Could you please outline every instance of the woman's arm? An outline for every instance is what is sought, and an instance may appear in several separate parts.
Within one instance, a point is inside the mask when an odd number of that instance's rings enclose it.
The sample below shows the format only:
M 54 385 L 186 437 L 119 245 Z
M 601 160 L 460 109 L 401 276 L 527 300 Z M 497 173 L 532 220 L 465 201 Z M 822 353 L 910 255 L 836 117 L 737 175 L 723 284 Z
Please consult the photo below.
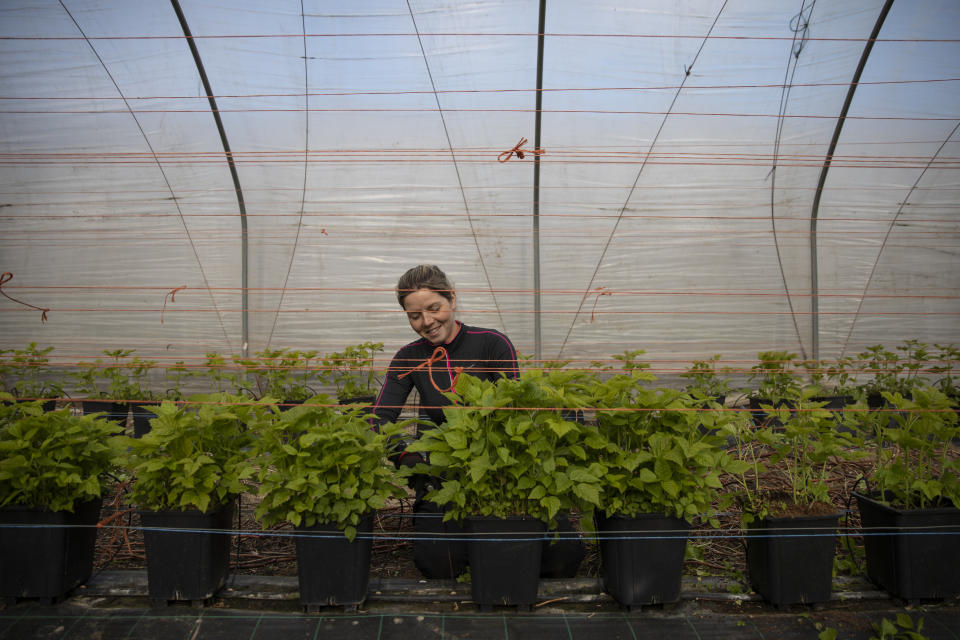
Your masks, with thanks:
M 373 407 L 375 418 L 374 428 L 379 429 L 380 425 L 396 421 L 399 416 L 413 386 L 412 376 L 398 377 L 402 373 L 409 370 L 409 365 L 401 356 L 402 350 L 395 355 L 388 368 L 383 385 Z
M 482 360 L 477 363 L 481 378 L 492 380 L 499 379 L 501 372 L 511 378 L 518 378 L 519 372 L 516 350 L 509 338 L 501 332 L 489 329 L 467 328 L 467 334 L 475 341 L 479 341 L 483 346 L 479 349 L 473 347 L 475 353 L 482 353 Z
M 510 378 L 518 378 L 519 372 L 516 350 L 514 346 L 507 336 L 500 334 L 502 339 L 495 348 L 497 362 L 493 363 L 495 369 L 499 363 L 499 368 Z

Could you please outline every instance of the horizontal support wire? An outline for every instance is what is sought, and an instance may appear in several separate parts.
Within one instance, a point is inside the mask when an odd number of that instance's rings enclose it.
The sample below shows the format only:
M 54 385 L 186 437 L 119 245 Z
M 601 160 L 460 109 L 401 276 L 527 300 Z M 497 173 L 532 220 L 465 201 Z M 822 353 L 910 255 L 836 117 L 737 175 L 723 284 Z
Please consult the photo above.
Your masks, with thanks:
M 430 90 L 367 90 L 232 94 L 216 94 L 211 97 L 218 99 L 259 99 L 271 97 L 289 98 L 362 96 L 375 95 L 397 96 L 401 95 L 534 93 L 538 91 L 542 93 L 565 93 L 675 90 L 682 87 L 678 85 L 644 85 L 637 86 L 543 88 L 446 89 Z M 0 100 L 20 101 L 43 100 L 84 100 L 99 101 L 126 100 L 132 102 L 139 100 L 149 101 L 158 100 L 206 100 L 212 96 L 200 95 L 146 95 L 124 98 L 110 95 L 88 96 L 79 95 L 67 96 L 0 96 Z M 828 87 L 851 87 L 851 82 L 784 83 L 706 85 L 684 84 L 683 88 L 700 90 L 759 89 L 768 89 Z M 931 78 L 927 79 L 881 80 L 856 82 L 857 86 L 928 84 L 958 82 L 960 78 Z

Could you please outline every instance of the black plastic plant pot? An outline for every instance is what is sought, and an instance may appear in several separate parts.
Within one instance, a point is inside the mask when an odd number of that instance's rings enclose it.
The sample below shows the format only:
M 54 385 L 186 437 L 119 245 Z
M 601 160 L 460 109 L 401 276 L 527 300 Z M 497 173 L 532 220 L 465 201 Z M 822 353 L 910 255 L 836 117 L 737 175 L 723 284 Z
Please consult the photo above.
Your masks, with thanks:
M 276 406 L 279 412 L 283 412 L 302 405 L 306 402 L 306 398 L 302 399 L 284 399 L 279 402 Z
M 334 524 L 317 524 L 310 527 L 299 527 L 295 529 L 297 535 L 295 539 L 298 563 L 299 595 L 300 604 L 306 607 L 340 606 L 355 607 L 366 600 L 370 568 L 372 544 L 372 532 L 374 516 L 372 513 L 362 519 L 357 528 L 357 535 L 352 542 L 347 540 L 342 529 Z
M 84 400 L 82 403 L 82 411 L 83 415 L 88 415 L 102 412 L 107 414 L 103 418 L 125 425 L 128 413 L 128 408 L 127 404 L 100 400 Z
M 602 565 L 604 588 L 621 606 L 629 609 L 636 606 L 677 602 L 680 596 L 682 572 L 689 527 L 685 520 L 663 514 L 639 514 L 635 516 L 608 516 L 598 513 L 596 519 Z
M 133 403 L 131 407 L 134 435 L 135 438 L 140 438 L 151 430 L 151 426 L 149 421 L 156 417 L 155 409 L 158 403 Z
M 855 400 L 853 396 L 847 395 L 835 395 L 833 396 L 816 396 L 811 398 L 811 402 L 826 403 L 822 409 L 833 411 L 841 411 L 846 407 L 854 404 Z
M 874 392 L 867 395 L 867 405 L 870 410 L 884 412 L 889 414 L 889 421 L 888 426 L 895 428 L 901 427 L 904 414 L 891 404 L 878 392 Z M 912 394 L 908 392 L 903 394 L 904 398 L 908 400 L 912 400 Z
M 34 598 L 56 600 L 87 580 L 91 576 L 101 500 L 97 499 L 77 504 L 73 513 L 65 511 L 56 512 L 19 507 L 6 507 L 0 510 L 0 596 L 7 599 Z M 22 528 L 7 525 L 24 525 Z
M 950 507 L 904 510 L 888 506 L 880 502 L 877 495 L 855 493 L 861 518 L 868 576 L 872 581 L 892 595 L 908 601 L 951 598 L 960 595 L 960 509 Z
M 57 400 L 46 400 L 41 404 L 42 412 L 50 412 L 56 410 Z M 7 406 L 15 405 L 22 401 L 16 400 L 12 401 L 2 400 L 0 404 Z
M 751 587 L 768 602 L 775 605 L 811 604 L 829 601 L 832 590 L 832 575 L 836 533 L 840 513 L 817 516 L 765 518 L 750 524 L 747 532 L 746 549 L 748 571 Z
M 498 605 L 514 605 L 522 609 L 528 608 L 537 601 L 541 561 L 541 553 L 546 527 L 542 520 L 526 517 L 497 518 L 493 517 L 469 517 L 467 521 L 467 529 L 471 535 L 468 547 L 470 567 L 472 596 L 474 603 L 482 609 Z
M 229 573 L 230 532 L 234 511 L 234 501 L 204 512 L 194 510 L 182 511 L 162 511 L 140 510 L 146 553 L 149 597 L 155 604 L 168 601 L 203 601 L 214 596 L 225 583 Z
M 426 578 L 437 579 L 453 579 L 465 572 L 468 562 L 468 547 L 466 539 L 466 529 L 451 521 L 443 522 L 444 510 L 435 503 L 423 500 L 414 503 L 413 529 L 416 535 L 413 541 L 413 558 L 415 566 Z

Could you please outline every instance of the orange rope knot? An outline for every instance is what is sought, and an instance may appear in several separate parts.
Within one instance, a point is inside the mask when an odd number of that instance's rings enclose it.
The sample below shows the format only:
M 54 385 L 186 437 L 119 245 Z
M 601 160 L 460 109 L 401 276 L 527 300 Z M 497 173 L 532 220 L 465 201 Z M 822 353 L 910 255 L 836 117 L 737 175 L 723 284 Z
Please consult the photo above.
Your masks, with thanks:
M 498 155 L 498 161 L 502 163 L 510 160 L 514 154 L 520 159 L 524 159 L 526 153 L 531 153 L 535 155 L 541 155 L 545 153 L 544 149 L 524 150 L 520 148 L 520 147 L 527 143 L 528 139 L 524 137 L 511 149 Z
M 437 391 L 443 393 L 450 392 L 454 392 L 460 375 L 463 371 L 465 367 L 454 367 L 456 374 L 453 378 L 449 389 L 443 389 L 438 386 L 434 380 L 432 372 L 432 364 L 436 362 L 446 359 L 449 365 L 449 355 L 444 347 L 439 345 L 428 359 L 407 371 L 397 376 L 399 380 L 412 373 L 425 367 L 427 368 L 429 378 L 431 383 Z
M 171 303 L 175 302 L 175 294 L 179 291 L 186 289 L 188 287 L 185 285 L 173 289 L 165 294 L 164 302 L 162 307 L 160 320 L 161 324 L 165 323 L 163 318 L 167 302 L 168 297 Z
M 49 308 L 41 308 L 14 298 L 2 290 L 3 285 L 8 282 L 13 278 L 13 274 L 10 272 L 4 272 L 0 277 L 0 294 L 12 301 L 30 308 L 41 311 L 41 322 L 44 323 L 48 320 L 47 315 L 50 310 Z

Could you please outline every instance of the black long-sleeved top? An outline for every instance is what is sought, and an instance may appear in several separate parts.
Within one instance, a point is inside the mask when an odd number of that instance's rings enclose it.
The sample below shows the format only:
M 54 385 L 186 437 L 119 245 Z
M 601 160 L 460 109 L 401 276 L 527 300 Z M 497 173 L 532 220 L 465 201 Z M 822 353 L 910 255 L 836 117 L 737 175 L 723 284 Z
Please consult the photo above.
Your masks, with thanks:
M 416 387 L 420 397 L 420 417 L 438 424 L 444 423 L 443 408 L 451 403 L 437 388 L 449 391 L 456 375 L 456 367 L 463 367 L 463 372 L 485 380 L 497 380 L 504 374 L 514 379 L 519 374 L 515 347 L 502 332 L 491 329 L 478 328 L 459 323 L 458 333 L 450 343 L 442 345 L 447 355 L 431 365 L 434 386 L 431 382 L 428 367 L 415 368 L 431 358 L 438 346 L 425 339 L 420 339 L 405 346 L 398 351 L 391 362 L 383 385 L 373 408 L 378 425 L 396 421 L 411 390 Z

